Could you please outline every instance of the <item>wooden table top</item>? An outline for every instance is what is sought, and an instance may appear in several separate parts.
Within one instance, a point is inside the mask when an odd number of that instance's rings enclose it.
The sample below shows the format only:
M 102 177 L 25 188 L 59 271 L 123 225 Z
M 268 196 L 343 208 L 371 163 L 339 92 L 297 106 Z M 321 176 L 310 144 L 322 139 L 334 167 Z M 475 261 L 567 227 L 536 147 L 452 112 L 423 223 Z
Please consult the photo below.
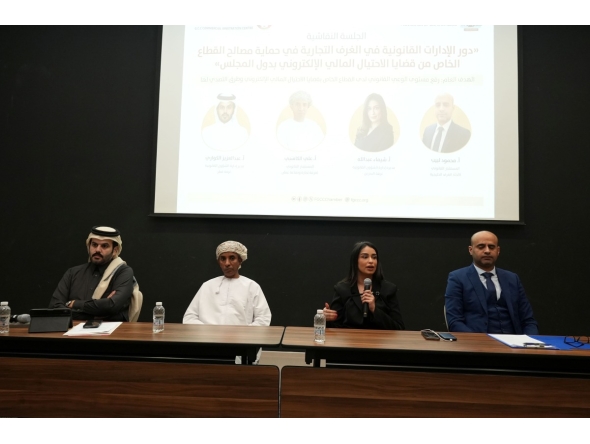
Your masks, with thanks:
M 512 348 L 490 337 L 484 333 L 464 333 L 456 332 L 452 334 L 457 337 L 457 341 L 436 341 L 424 339 L 419 331 L 373 330 L 326 328 L 326 340 L 325 344 L 314 343 L 314 327 L 287 327 L 282 342 L 283 347 L 302 348 L 315 348 L 394 351 L 403 350 L 433 352 L 442 351 L 440 352 L 511 354 L 563 354 L 585 356 L 590 357 L 590 350 L 548 350 Z
M 99 358 L 131 359 L 150 360 L 154 359 L 167 360 L 173 359 L 194 360 L 220 360 L 233 362 L 236 356 L 248 357 L 248 361 L 254 358 L 260 347 L 279 347 L 284 331 L 283 326 L 229 326 L 182 324 L 166 323 L 164 332 L 152 333 L 152 323 L 146 323 L 122 323 L 111 335 L 89 336 L 64 336 L 63 332 L 51 333 L 30 333 L 25 329 L 11 329 L 9 333 L 0 335 L 0 355 L 8 356 L 53 357 L 57 356 Z
M 209 344 L 255 345 L 275 347 L 280 345 L 284 330 L 283 326 L 253 326 L 203 325 L 166 323 L 164 332 L 152 333 L 152 323 L 148 322 L 129 323 L 123 322 L 111 335 L 85 336 L 64 336 L 63 332 L 41 333 L 30 333 L 25 329 L 11 329 L 8 334 L 0 336 L 0 348 L 5 338 L 16 339 L 36 340 L 61 339 L 69 341 L 134 341 L 159 343 L 163 342 Z M 74 321 L 75 326 L 81 321 Z
M 482 333 L 452 333 L 457 337 L 457 341 L 436 341 L 424 339 L 419 331 L 363 330 L 327 328 L 326 333 L 326 340 L 324 344 L 314 343 L 314 329 L 310 327 L 287 327 L 281 344 L 285 349 L 292 348 L 305 349 L 307 362 L 325 359 L 330 363 L 343 363 L 408 366 L 441 367 L 452 367 L 456 369 L 465 369 L 482 368 L 513 371 L 542 371 L 579 373 L 590 374 L 590 350 L 545 350 L 512 348 Z

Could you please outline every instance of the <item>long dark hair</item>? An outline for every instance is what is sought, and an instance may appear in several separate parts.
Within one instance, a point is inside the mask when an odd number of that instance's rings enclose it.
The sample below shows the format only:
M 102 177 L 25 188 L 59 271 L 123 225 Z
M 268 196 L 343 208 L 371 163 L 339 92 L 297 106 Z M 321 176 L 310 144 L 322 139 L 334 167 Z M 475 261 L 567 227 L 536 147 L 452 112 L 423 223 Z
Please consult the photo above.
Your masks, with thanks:
M 362 241 L 356 243 L 353 247 L 350 258 L 349 269 L 348 276 L 341 281 L 352 287 L 357 285 L 358 271 L 358 259 L 362 250 L 366 247 L 370 247 L 376 251 L 378 261 L 376 269 L 373 275 L 373 282 L 379 282 L 384 280 L 381 264 L 381 261 L 377 247 L 372 243 L 368 241 Z
M 357 131 L 357 135 L 362 136 L 362 137 L 366 136 L 371 126 L 371 122 L 368 116 L 368 109 L 370 101 L 374 100 L 378 103 L 381 108 L 381 120 L 380 124 L 387 121 L 387 109 L 383 98 L 380 94 L 372 93 L 366 99 L 364 103 L 363 110 L 363 119 L 361 125 Z

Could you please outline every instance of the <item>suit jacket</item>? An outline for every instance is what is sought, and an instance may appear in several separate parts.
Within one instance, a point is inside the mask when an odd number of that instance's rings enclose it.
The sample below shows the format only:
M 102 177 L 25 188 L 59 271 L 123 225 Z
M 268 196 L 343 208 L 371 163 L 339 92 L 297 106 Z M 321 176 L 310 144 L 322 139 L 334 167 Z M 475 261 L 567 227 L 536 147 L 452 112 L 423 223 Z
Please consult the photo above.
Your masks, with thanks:
M 372 314 L 369 309 L 367 318 L 363 318 L 363 309 L 359 292 L 357 286 L 350 287 L 347 283 L 341 282 L 334 286 L 335 294 L 331 304 L 330 308 L 338 312 L 338 319 L 328 324 L 329 327 L 341 327 L 361 329 L 379 329 L 404 330 L 404 325 L 396 294 L 397 290 L 397 286 L 389 281 L 373 282 L 372 290 L 375 297 L 375 310 Z
M 445 294 L 445 307 L 449 331 L 462 332 L 478 332 L 487 333 L 488 321 L 486 291 L 474 266 L 469 266 L 449 273 L 447 288 Z M 501 288 L 501 297 L 505 299 L 510 317 L 516 334 L 538 334 L 538 325 L 534 318 L 532 309 L 519 278 L 516 274 L 496 267 L 496 272 Z
M 355 146 L 363 151 L 372 152 L 377 152 L 385 150 L 394 145 L 394 134 L 392 125 L 387 122 L 384 122 L 378 126 L 369 134 L 365 136 L 361 136 L 357 135 L 355 141 Z
M 441 150 L 440 152 L 447 153 L 456 151 L 464 147 L 469 141 L 471 134 L 469 130 L 453 122 L 451 122 Z M 427 127 L 424 132 L 423 138 L 423 142 L 430 150 L 438 124 L 434 124 Z

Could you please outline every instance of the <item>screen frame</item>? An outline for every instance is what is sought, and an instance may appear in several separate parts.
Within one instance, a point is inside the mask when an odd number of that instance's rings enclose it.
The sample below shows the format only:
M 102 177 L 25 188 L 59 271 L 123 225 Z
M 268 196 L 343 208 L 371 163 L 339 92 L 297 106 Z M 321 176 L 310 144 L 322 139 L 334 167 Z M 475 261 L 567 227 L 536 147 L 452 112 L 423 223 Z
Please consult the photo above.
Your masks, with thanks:
M 152 170 L 151 177 L 152 181 L 149 217 L 164 218 L 230 219 L 274 220 L 328 221 L 341 222 L 405 223 L 448 224 L 458 224 L 525 225 L 524 185 L 524 166 L 523 103 L 523 58 L 522 25 L 517 25 L 516 30 L 516 55 L 517 79 L 515 87 L 517 88 L 517 126 L 518 151 L 516 155 L 518 159 L 518 220 L 448 218 L 438 218 L 362 217 L 338 216 L 288 215 L 244 214 L 219 214 L 197 213 L 155 212 L 158 165 L 158 127 L 160 115 L 160 102 L 163 37 L 163 26 L 159 27 L 157 52 L 158 58 L 156 62 L 159 69 L 156 76 L 155 89 L 154 118 L 154 140 L 152 150 Z M 497 179 L 495 185 L 495 193 L 499 192 Z

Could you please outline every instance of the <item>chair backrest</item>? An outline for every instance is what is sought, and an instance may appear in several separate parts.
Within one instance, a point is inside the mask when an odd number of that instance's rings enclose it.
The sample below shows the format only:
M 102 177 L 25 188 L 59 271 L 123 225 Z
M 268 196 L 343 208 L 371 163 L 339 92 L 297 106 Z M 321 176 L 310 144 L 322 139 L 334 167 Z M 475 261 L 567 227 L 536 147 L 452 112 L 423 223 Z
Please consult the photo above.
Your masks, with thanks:
M 446 306 L 443 306 L 443 310 L 445 323 L 447 330 L 447 331 L 451 331 L 449 329 L 446 313 Z
M 133 292 L 129 308 L 129 322 L 137 322 L 141 309 L 143 302 L 143 293 L 139 290 L 139 286 L 137 281 L 134 276 L 134 285 Z

